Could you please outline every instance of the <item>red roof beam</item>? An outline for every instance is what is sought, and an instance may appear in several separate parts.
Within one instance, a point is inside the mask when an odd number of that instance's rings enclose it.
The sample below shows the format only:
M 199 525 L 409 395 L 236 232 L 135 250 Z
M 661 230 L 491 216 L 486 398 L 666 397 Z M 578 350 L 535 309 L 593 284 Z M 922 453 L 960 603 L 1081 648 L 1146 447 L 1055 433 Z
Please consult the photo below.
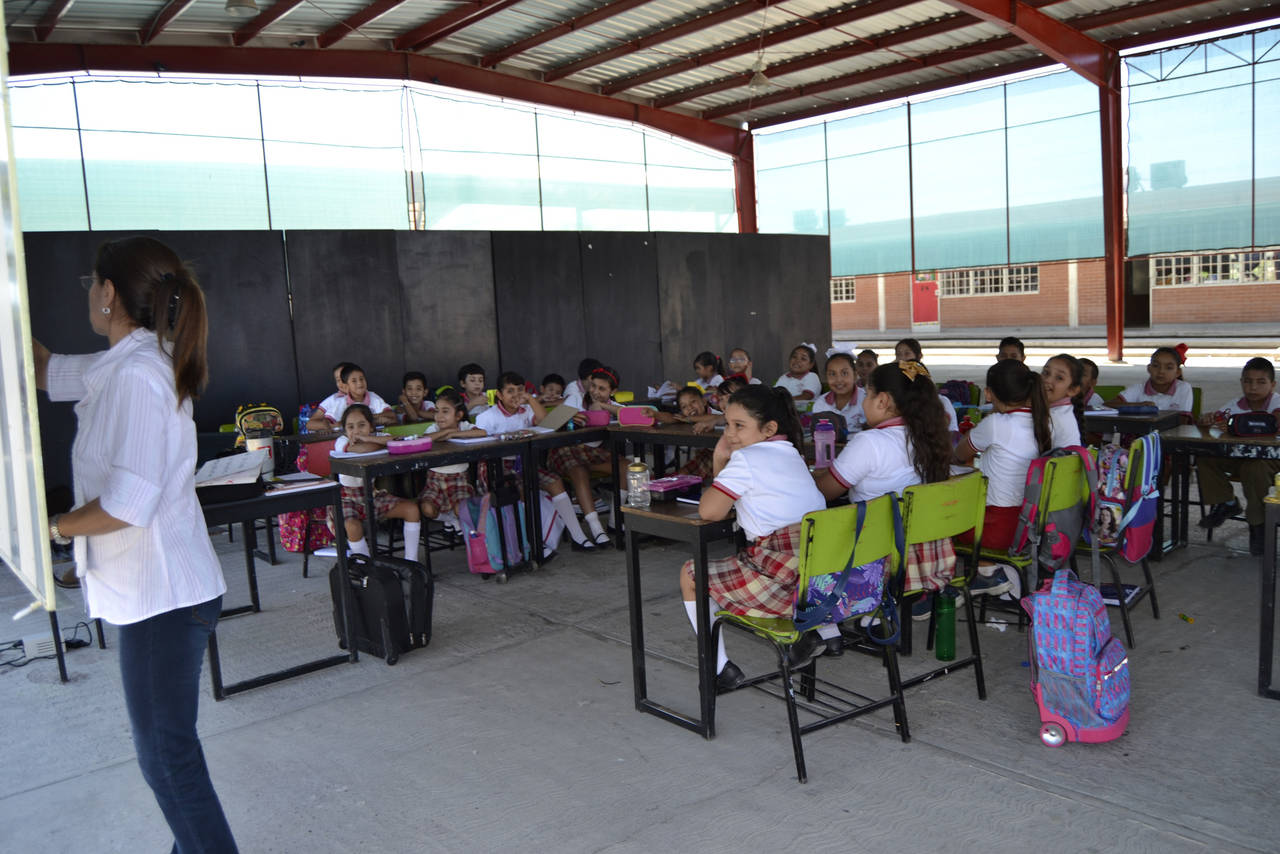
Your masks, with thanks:
M 466 27 L 513 6 L 521 0 L 472 0 L 467 3 L 429 20 L 396 38 L 393 44 L 395 50 L 419 51 Z
M 232 39 L 235 46 L 239 47 L 244 45 L 256 37 L 269 26 L 290 12 L 303 2 L 300 0 L 277 0 L 274 4 L 236 31 Z
M 56 27 L 61 18 L 71 6 L 74 0 L 53 0 L 36 26 L 35 33 L 38 41 L 46 41 Z
M 839 46 L 768 66 L 765 71 L 771 77 L 784 75 L 873 52 L 928 37 L 972 26 L 978 23 L 972 16 L 961 13 L 945 18 L 906 27 L 882 37 Z M 656 98 L 653 106 L 661 108 L 695 99 L 713 93 L 747 85 L 753 75 L 754 71 L 747 71 Z M 1019 43 L 1015 38 L 1013 44 Z
M 521 40 L 511 44 L 483 57 L 480 62 L 481 66 L 492 67 L 503 61 L 540 45 L 650 2 L 650 0 L 614 0 L 598 8 L 560 24 L 541 31 Z
M 376 0 L 322 33 L 317 39 L 317 45 L 322 48 L 329 47 L 405 2 L 405 0 Z
M 138 35 L 139 42 L 144 45 L 149 43 L 167 27 L 169 23 L 188 8 L 195 0 L 170 0 L 151 20 L 148 24 L 139 30 Z
M 1119 60 L 1117 51 L 1086 35 L 1078 29 L 1039 10 L 1020 0 L 944 0 L 950 5 L 997 25 L 1031 45 L 1056 61 L 1064 64 L 1097 86 L 1106 87 L 1112 78 L 1111 72 Z
M 730 6 L 658 31 L 552 69 L 545 73 L 544 78 L 548 82 L 563 78 L 586 69 L 658 44 L 680 38 L 752 13 L 761 8 L 767 7 L 769 0 L 739 0 Z

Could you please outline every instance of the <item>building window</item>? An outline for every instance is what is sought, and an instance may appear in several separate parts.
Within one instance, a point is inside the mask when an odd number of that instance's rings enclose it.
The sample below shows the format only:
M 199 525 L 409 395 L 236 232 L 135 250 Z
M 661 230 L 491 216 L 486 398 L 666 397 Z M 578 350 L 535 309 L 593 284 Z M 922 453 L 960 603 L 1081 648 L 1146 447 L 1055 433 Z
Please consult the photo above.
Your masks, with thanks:
M 1280 256 L 1280 250 L 1272 249 L 1245 252 L 1158 256 L 1150 259 L 1152 283 L 1157 287 L 1205 284 L 1230 284 L 1276 282 Z
M 940 293 L 942 297 L 1038 293 L 1038 265 L 1020 265 L 1008 267 L 992 267 L 939 271 Z
M 856 302 L 856 277 L 849 276 L 847 277 L 833 277 L 830 282 L 831 294 L 831 301 L 834 303 L 845 302 Z

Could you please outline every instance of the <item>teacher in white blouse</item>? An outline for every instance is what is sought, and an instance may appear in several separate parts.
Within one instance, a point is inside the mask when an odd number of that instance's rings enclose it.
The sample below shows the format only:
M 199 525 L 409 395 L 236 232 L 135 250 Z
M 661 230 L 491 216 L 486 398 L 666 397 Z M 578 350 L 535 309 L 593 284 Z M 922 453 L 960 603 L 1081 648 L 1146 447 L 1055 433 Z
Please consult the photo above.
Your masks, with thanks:
M 91 327 L 108 340 L 108 350 L 91 355 L 54 356 L 38 342 L 34 344 L 37 383 L 54 401 L 76 401 L 78 428 L 72 450 L 75 508 L 50 520 L 50 537 L 59 542 L 74 538 L 77 575 L 84 587 L 89 613 L 118 626 L 121 674 L 139 765 L 175 837 L 174 852 L 236 852 L 236 845 L 209 775 L 196 730 L 201 660 L 221 609 L 224 580 L 195 494 L 196 436 L 191 404 L 206 381 L 207 320 L 203 294 L 193 275 L 169 247 L 149 237 L 110 240 L 99 248 L 92 277 L 84 277 Z

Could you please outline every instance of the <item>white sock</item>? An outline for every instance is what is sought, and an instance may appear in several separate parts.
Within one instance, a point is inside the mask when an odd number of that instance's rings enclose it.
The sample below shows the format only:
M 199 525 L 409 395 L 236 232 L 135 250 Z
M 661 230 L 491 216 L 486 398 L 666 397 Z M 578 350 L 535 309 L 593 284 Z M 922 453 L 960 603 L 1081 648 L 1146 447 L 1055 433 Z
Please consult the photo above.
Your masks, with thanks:
M 405 522 L 403 531 L 404 537 L 404 557 L 409 560 L 417 560 L 420 542 L 421 522 Z
M 816 630 L 819 636 L 825 640 L 836 638 L 840 636 L 840 632 L 838 626 L 833 623 L 826 623 L 818 626 Z
M 716 673 L 720 673 L 728 662 L 724 641 L 723 630 L 718 638 Z M 696 611 L 696 603 L 692 601 L 684 601 L 686 612 L 696 636 L 697 632 Z M 709 625 L 715 621 L 715 613 L 716 607 L 714 602 L 709 602 L 708 607 Z
M 459 530 L 462 529 L 457 516 L 455 512 L 443 512 L 438 515 L 437 520 L 447 527 Z
M 552 497 L 552 501 L 562 522 L 573 540 L 580 545 L 587 541 L 587 537 L 580 524 L 575 513 L 568 493 L 561 493 Z
M 592 512 L 585 514 L 583 518 L 592 534 L 593 540 L 606 533 L 602 525 L 599 520 L 597 512 L 593 510 Z
M 370 556 L 370 553 L 366 538 L 364 538 L 349 543 L 349 552 L 366 556 Z

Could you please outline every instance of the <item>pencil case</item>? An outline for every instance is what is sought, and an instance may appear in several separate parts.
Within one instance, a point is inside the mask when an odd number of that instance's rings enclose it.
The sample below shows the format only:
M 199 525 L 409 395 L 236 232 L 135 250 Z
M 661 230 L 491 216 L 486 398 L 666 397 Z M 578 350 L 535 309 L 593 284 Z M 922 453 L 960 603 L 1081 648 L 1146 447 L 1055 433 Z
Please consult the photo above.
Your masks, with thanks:
M 648 407 L 640 406 L 623 406 L 618 413 L 618 424 L 625 426 L 652 426 L 655 422 L 653 410 Z
M 1158 408 L 1152 404 L 1123 404 L 1116 407 L 1118 414 L 1124 416 L 1153 416 L 1159 413 Z
M 584 410 L 583 413 L 586 419 L 585 426 L 590 427 L 608 426 L 610 419 L 610 413 L 605 410 Z
M 701 492 L 702 480 L 694 475 L 673 475 L 650 481 L 649 490 L 654 501 L 669 501 L 679 497 L 689 496 L 695 497 Z
M 389 454 L 398 455 L 419 453 L 431 450 L 432 446 L 432 439 L 428 436 L 418 436 L 406 439 L 389 440 L 386 447 Z

